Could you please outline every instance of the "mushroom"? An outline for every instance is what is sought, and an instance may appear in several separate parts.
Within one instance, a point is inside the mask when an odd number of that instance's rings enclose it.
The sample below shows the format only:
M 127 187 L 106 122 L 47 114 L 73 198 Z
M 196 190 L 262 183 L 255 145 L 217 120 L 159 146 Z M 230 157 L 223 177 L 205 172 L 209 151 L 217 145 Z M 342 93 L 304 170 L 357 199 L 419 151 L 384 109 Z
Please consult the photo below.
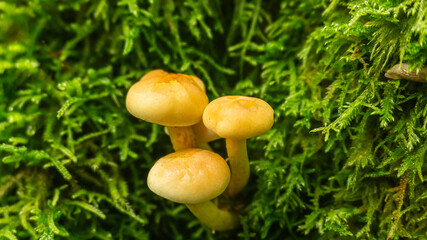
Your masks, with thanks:
M 150 190 L 158 195 L 174 202 L 186 204 L 189 210 L 205 225 L 215 230 L 221 231 L 230 230 L 239 226 L 240 222 L 239 216 L 235 213 L 220 209 L 210 200 L 215 198 L 221 194 L 226 188 L 230 179 L 230 171 L 228 165 L 222 157 L 215 153 L 205 150 L 193 148 L 178 151 L 165 156 L 159 159 L 151 169 L 148 175 L 147 183 Z
M 145 121 L 162 125 L 167 127 L 174 149 L 177 150 L 194 147 L 196 146 L 196 141 L 191 126 L 201 121 L 203 111 L 208 103 L 208 98 L 205 92 L 205 87 L 203 83 L 199 78 L 189 75 L 163 72 L 163 70 L 153 70 L 145 75 L 129 89 L 126 98 L 126 106 L 128 110 L 132 115 Z
M 246 139 L 260 135 L 268 131 L 272 126 L 274 122 L 274 112 L 268 103 L 260 99 L 251 97 L 237 96 L 225 96 L 216 99 L 208 104 L 203 114 L 203 121 L 206 127 L 226 139 L 226 145 L 231 171 L 231 178 L 230 183 L 225 193 L 226 196 L 232 197 L 238 194 L 248 182 L 250 171 L 246 143 Z

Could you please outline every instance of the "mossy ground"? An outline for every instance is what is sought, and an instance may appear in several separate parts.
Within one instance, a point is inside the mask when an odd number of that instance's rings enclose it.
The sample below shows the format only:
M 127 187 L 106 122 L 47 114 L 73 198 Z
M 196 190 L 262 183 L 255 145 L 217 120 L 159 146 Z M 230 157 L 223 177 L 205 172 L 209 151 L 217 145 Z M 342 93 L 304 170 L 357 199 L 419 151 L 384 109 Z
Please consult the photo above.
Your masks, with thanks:
M 427 186 L 423 180 L 426 175 L 427 127 L 427 83 L 385 79 L 384 71 L 401 61 L 416 67 L 425 66 L 427 55 L 427 2 L 414 0 L 332 1 L 303 0 L 299 1 L 245 1 L 99 0 L 2 0 L 0 4 L 0 165 L 0 239 L 357 239 L 427 239 Z M 249 186 L 233 204 L 243 212 L 242 227 L 235 231 L 214 234 L 195 219 L 184 206 L 157 197 L 146 187 L 146 175 L 156 159 L 173 151 L 163 128 L 136 119 L 127 112 L 124 103 L 126 90 L 146 72 L 159 67 L 167 71 L 198 75 L 205 82 L 210 99 L 225 95 L 248 95 L 264 99 L 275 108 L 275 125 L 269 132 L 248 142 L 252 173 Z M 217 152 L 225 154 L 223 141 L 215 141 L 212 145 Z

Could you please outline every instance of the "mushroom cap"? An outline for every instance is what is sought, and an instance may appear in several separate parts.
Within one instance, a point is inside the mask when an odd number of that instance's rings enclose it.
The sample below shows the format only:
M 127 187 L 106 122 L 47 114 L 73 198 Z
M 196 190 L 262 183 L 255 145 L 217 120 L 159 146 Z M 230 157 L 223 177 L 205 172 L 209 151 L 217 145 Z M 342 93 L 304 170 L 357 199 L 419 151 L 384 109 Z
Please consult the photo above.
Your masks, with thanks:
M 197 77 L 189 75 L 163 72 L 163 70 L 153 70 L 145 75 L 129 89 L 126 98 L 126 106 L 129 112 L 134 116 L 143 120 L 154 123 L 166 126 L 173 126 L 178 127 L 194 125 L 201 120 L 204 109 L 208 103 L 208 98 L 205 92 L 205 87 L 202 81 Z
M 220 195 L 227 188 L 230 178 L 230 170 L 225 160 L 217 154 L 210 151 L 195 148 L 191 148 L 178 151 L 167 155 L 159 159 L 150 170 L 147 181 L 150 190 L 162 197 L 175 202 L 187 204 L 195 204 L 208 201 Z
M 224 138 L 235 139 L 246 139 L 263 134 L 271 128 L 274 122 L 274 111 L 268 103 L 260 99 L 251 97 L 239 96 L 225 96 L 216 99 L 208 104 L 203 113 L 203 121 L 205 126 Z

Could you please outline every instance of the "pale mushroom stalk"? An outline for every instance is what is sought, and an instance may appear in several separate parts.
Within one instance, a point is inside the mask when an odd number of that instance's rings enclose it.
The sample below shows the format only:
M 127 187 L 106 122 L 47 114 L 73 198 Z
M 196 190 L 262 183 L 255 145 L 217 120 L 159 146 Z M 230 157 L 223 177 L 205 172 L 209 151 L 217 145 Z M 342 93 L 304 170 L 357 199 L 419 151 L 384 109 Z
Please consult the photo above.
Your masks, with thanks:
M 237 195 L 247 184 L 249 180 L 250 173 L 250 169 L 247 151 L 246 139 L 240 140 L 242 139 L 226 139 L 226 145 L 230 168 L 231 168 L 231 177 L 229 185 L 225 192 L 225 196 L 229 196 L 231 197 Z
M 177 151 L 182 149 L 191 148 L 197 147 L 195 136 L 191 127 L 166 127 L 170 137 L 174 150 Z
M 220 209 L 211 201 L 197 204 L 186 204 L 187 207 L 193 214 L 196 217 L 205 225 L 215 230 L 220 231 L 224 231 L 231 230 L 237 228 L 240 224 L 240 220 L 239 216 L 235 213 Z

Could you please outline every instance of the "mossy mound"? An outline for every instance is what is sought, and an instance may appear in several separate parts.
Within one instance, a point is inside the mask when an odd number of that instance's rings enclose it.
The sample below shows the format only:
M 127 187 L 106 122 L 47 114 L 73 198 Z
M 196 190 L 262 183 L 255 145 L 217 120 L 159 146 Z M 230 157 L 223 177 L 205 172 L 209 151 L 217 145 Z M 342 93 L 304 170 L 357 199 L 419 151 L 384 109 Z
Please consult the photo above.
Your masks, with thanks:
M 330 239 L 425 239 L 427 232 L 427 186 L 424 181 L 427 171 L 427 83 L 389 79 L 384 76 L 385 71 L 398 63 L 407 63 L 415 70 L 427 64 L 427 2 L 414 0 L 332 1 L 254 1 L 93 0 L 5 0 L 0 3 L 0 160 L 0 239 Z M 159 198 L 148 189 L 146 179 L 149 169 L 157 159 L 173 151 L 163 128 L 135 119 L 125 109 L 126 90 L 145 73 L 154 69 L 196 75 L 205 82 L 210 100 L 225 95 L 244 95 L 262 98 L 275 108 L 275 124 L 269 132 L 248 142 L 252 173 L 249 185 L 233 204 L 243 213 L 242 227 L 234 231 L 213 233 L 196 220 L 184 206 Z M 218 140 L 211 145 L 218 153 L 225 154 L 224 141 Z

